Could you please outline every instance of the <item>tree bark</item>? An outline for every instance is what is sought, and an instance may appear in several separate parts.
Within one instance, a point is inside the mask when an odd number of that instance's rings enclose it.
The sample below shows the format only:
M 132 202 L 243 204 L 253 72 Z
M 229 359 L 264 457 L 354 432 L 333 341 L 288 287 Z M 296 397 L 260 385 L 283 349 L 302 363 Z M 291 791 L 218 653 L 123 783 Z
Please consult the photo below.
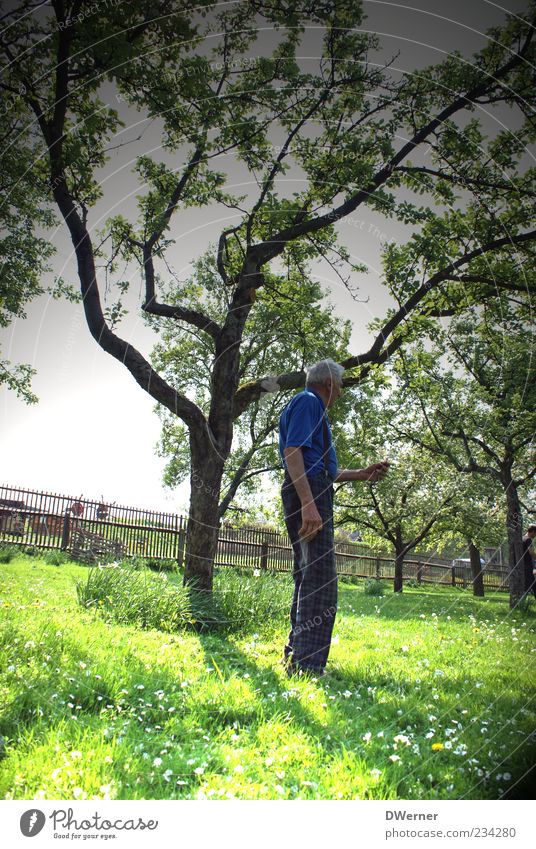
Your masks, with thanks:
M 211 592 L 213 583 L 213 565 L 217 548 L 220 519 L 218 507 L 225 459 L 208 440 L 199 438 L 199 434 L 191 436 L 192 462 L 190 480 L 191 485 L 190 506 L 187 527 L 184 584 L 190 584 L 200 591 Z
M 216 338 L 216 349 L 212 372 L 212 395 L 208 420 L 203 428 L 190 427 L 191 476 L 191 491 L 187 535 L 184 582 L 206 592 L 211 592 L 213 581 L 213 565 L 217 548 L 218 534 L 221 518 L 219 506 L 224 466 L 230 454 L 233 436 L 233 400 L 238 384 L 240 357 L 240 347 L 244 326 L 253 302 L 251 286 L 258 281 L 256 268 L 246 259 L 233 296 L 232 304 L 224 324 Z M 245 289 L 244 279 L 249 288 Z
M 509 577 L 510 599 L 510 609 L 515 608 L 524 594 L 524 574 L 521 515 L 519 499 L 517 488 L 509 473 L 505 485 L 507 505 L 507 528 L 509 555 Z
M 469 540 L 468 543 L 471 565 L 473 589 L 473 595 L 480 597 L 484 597 L 484 588 L 482 567 L 480 561 L 480 549 L 474 544 L 472 540 Z
M 395 563 L 394 586 L 394 591 L 395 593 L 403 591 L 403 569 L 404 559 L 406 552 L 406 547 L 403 543 L 401 536 L 397 530 L 395 545 Z

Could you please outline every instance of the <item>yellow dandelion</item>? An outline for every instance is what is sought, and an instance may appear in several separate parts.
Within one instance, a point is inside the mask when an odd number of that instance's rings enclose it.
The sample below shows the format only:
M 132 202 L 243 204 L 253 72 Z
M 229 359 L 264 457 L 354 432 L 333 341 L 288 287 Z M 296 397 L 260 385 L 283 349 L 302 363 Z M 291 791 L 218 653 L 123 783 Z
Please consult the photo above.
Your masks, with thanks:
M 439 742 L 437 742 L 431 745 L 433 746 L 431 747 L 433 751 L 440 751 L 444 749 L 444 744 Z

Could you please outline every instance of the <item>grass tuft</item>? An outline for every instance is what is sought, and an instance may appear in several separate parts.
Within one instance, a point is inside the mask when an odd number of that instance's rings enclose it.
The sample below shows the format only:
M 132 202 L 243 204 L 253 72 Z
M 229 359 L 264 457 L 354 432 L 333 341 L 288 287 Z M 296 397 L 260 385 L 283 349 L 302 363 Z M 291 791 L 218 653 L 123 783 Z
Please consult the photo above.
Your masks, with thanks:
M 114 566 L 95 567 L 90 569 L 85 579 L 77 583 L 77 598 L 83 607 L 96 610 L 108 621 L 167 631 L 189 628 L 202 632 L 212 630 L 221 631 L 246 632 L 281 623 L 289 607 L 290 582 L 273 575 L 253 577 L 224 570 L 218 574 L 213 594 L 209 595 L 193 586 L 183 587 L 178 576 L 169 577 L 166 573 L 156 573 L 137 564 L 123 562 Z
M 173 631 L 193 623 L 193 616 L 188 589 L 176 585 L 170 584 L 164 574 L 156 574 L 140 567 L 136 564 L 132 566 L 120 564 L 116 566 L 107 566 L 91 568 L 84 580 L 77 582 L 76 586 L 78 601 L 84 608 L 97 610 L 104 619 L 122 624 L 133 624 L 144 629 L 156 628 L 160 630 Z
M 16 558 L 20 556 L 20 549 L 16 546 L 0 546 L 0 563 L 5 564 L 9 563 Z
M 370 578 L 364 581 L 364 594 L 368 596 L 381 597 L 385 595 L 385 586 L 383 581 Z

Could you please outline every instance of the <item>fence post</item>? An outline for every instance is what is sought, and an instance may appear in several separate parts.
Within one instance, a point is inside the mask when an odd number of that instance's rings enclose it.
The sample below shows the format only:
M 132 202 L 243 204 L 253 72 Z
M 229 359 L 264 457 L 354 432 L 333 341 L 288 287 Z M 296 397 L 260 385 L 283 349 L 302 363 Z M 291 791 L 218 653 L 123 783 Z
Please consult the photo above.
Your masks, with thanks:
M 381 562 L 379 557 L 376 557 L 375 566 L 375 576 L 378 581 L 381 577 Z
M 267 570 L 268 566 L 268 542 L 265 538 L 261 544 L 260 561 L 260 570 Z
M 451 567 L 451 582 L 453 587 L 457 586 L 456 585 L 456 576 L 454 563 Z
M 420 585 L 421 584 L 423 579 L 423 565 L 422 561 L 418 560 L 417 565 L 417 581 Z
M 179 569 L 183 567 L 184 563 L 185 548 L 186 540 L 186 532 L 184 528 L 179 529 L 178 539 L 177 565 Z
M 64 514 L 62 531 L 61 548 L 64 551 L 68 549 L 70 538 L 70 510 L 66 509 Z

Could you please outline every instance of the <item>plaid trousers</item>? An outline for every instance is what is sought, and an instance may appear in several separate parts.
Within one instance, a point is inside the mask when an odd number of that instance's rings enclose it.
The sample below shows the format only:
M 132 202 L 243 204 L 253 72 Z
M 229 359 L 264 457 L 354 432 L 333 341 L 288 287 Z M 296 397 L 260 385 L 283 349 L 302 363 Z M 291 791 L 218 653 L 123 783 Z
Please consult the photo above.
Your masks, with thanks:
M 308 478 L 316 506 L 323 521 L 323 526 L 316 536 L 307 542 L 300 539 L 299 532 L 302 523 L 300 499 L 287 472 L 281 490 L 286 525 L 294 553 L 294 593 L 290 612 L 291 628 L 284 654 L 296 668 L 322 673 L 327 662 L 337 607 L 337 576 L 335 562 L 333 520 L 333 486 L 331 478 L 324 472 Z

